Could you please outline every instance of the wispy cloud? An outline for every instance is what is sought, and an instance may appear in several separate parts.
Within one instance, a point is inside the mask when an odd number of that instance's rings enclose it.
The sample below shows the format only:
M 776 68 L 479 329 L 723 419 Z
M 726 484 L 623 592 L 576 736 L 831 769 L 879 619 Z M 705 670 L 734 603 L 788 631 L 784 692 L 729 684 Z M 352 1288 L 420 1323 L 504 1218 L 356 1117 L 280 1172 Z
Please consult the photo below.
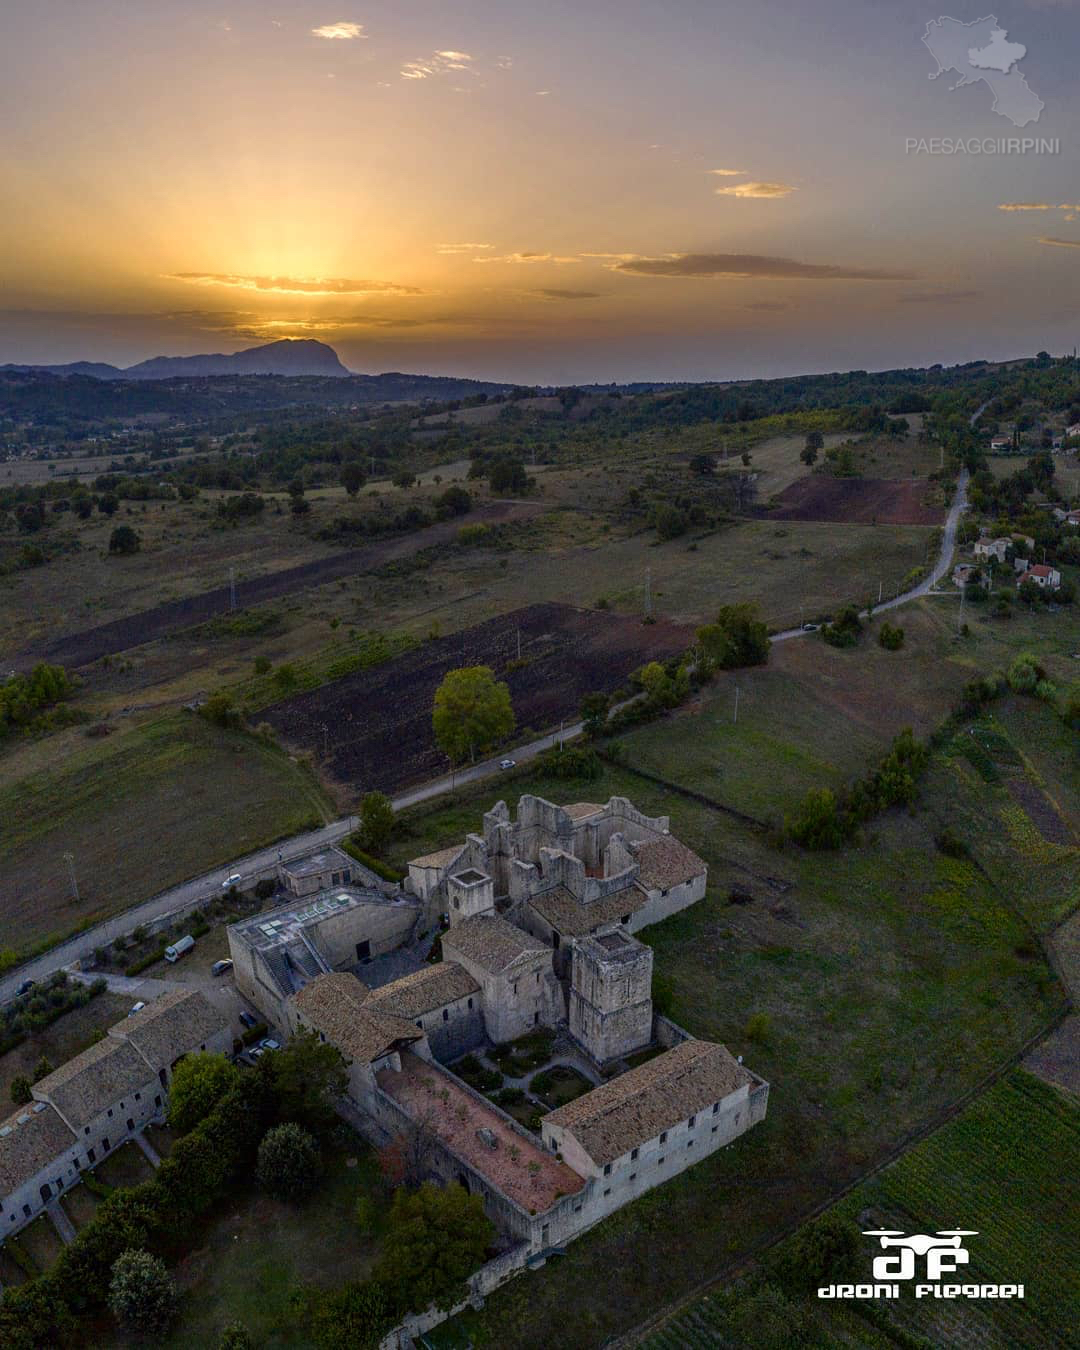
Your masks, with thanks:
M 314 37 L 327 40 L 352 40 L 365 38 L 364 25 L 349 21 L 339 21 L 311 29 L 311 33 Z
M 445 255 L 456 255 L 491 249 L 495 246 L 490 243 L 475 243 L 463 242 L 461 243 L 447 243 L 438 245 L 436 249 L 437 253 Z
M 706 171 L 709 174 L 722 177 L 737 177 L 744 176 L 747 171 L 724 168 L 714 168 Z
M 788 303 L 779 301 L 753 301 L 744 305 L 743 308 L 756 311 L 787 311 L 790 307 Z
M 555 255 L 549 252 L 532 252 L 526 251 L 491 257 L 478 257 L 472 260 L 477 263 L 536 264 L 542 263 L 561 264 L 573 264 L 580 261 L 579 257 Z
M 1080 240 L 1070 240 L 1053 237 L 1039 237 L 1037 242 L 1044 245 L 1074 249 L 1080 249 Z
M 785 197 L 798 190 L 795 186 L 777 182 L 752 181 L 728 187 L 719 187 L 715 189 L 715 194 L 747 199 L 776 199 Z
M 1007 212 L 1047 211 L 1057 209 L 1057 204 L 1042 202 L 1009 202 L 998 204 L 998 210 Z
M 439 50 L 426 57 L 404 63 L 400 71 L 401 79 L 422 80 L 451 71 L 470 71 L 473 58 L 470 54 L 454 50 Z
M 301 278 L 282 276 L 181 272 L 167 275 L 167 279 L 203 286 L 214 286 L 264 292 L 293 293 L 313 295 L 375 294 L 422 295 L 420 288 L 392 282 L 343 278 Z
M 898 297 L 902 303 L 927 304 L 941 303 L 945 304 L 958 303 L 977 298 L 982 294 L 979 290 L 947 290 L 914 292 Z
M 643 257 L 610 263 L 611 270 L 622 273 L 643 276 L 685 278 L 719 278 L 742 279 L 746 278 L 880 281 L 915 280 L 913 273 L 861 268 L 842 265 L 811 264 L 781 257 L 734 253 L 720 254 L 686 254 L 678 253 L 657 257 Z

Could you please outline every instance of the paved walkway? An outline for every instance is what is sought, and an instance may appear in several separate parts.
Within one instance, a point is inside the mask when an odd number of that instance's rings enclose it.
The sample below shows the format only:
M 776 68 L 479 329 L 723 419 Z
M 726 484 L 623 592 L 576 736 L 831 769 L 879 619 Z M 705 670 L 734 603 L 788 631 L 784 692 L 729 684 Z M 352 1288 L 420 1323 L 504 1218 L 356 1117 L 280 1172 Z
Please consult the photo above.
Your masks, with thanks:
M 76 1231 L 69 1217 L 60 1203 L 59 1198 L 54 1198 L 46 1204 L 46 1211 L 62 1241 L 67 1245 L 73 1242 L 76 1236 Z

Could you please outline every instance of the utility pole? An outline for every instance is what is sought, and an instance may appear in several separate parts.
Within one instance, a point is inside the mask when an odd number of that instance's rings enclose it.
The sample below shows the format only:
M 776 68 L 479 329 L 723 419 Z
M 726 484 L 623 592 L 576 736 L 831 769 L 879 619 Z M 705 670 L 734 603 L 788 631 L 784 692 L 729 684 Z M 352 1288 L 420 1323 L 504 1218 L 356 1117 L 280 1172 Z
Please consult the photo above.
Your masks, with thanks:
M 651 599 L 651 568 L 646 568 L 645 579 L 645 616 L 650 617 L 652 612 Z
M 964 607 L 966 595 L 966 582 L 961 584 L 961 601 L 960 605 L 957 629 L 958 633 L 962 631 L 963 623 Z
M 70 852 L 64 852 L 63 857 L 68 866 L 71 888 L 74 901 L 77 905 L 81 902 L 74 868 L 74 855 Z
M 329 758 L 329 739 L 328 726 L 324 723 L 322 726 L 324 741 L 324 757 Z
M 879 587 L 878 604 L 880 605 L 882 601 L 883 595 L 883 579 L 879 581 Z
M 735 686 L 735 700 L 734 707 L 733 724 L 737 724 L 739 697 L 740 690 L 738 683 Z

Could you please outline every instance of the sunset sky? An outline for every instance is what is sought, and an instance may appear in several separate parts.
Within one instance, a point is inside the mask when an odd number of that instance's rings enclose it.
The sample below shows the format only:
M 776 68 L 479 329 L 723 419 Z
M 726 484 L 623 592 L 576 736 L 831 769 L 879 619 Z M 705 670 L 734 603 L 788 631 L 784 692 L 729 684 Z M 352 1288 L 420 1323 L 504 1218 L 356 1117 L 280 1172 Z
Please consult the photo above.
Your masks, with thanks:
M 665 6 L 630 0 L 315 3 L 95 0 L 4 0 L 0 7 L 0 362 L 92 359 L 127 364 L 153 355 L 235 350 L 279 337 L 318 336 L 357 371 L 397 369 L 534 382 L 705 379 L 953 361 L 1069 349 L 1080 340 L 1080 3 L 1052 0 L 948 11 L 964 23 L 994 12 L 1010 40 L 1028 47 L 1019 69 L 1046 106 L 1038 121 L 1020 130 L 994 111 L 986 83 L 953 90 L 920 39 L 941 8 L 902 0 L 673 1 Z M 905 154 L 906 138 L 1057 137 L 1061 153 L 996 156 Z

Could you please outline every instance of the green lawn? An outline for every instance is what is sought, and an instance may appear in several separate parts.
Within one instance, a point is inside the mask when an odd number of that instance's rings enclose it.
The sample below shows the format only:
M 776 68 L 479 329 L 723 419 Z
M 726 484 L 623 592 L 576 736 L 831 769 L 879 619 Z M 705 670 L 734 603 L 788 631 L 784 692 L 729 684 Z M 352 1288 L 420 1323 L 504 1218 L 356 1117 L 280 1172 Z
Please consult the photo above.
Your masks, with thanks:
M 41 1058 L 45 1056 L 53 1067 L 59 1066 L 94 1043 L 107 1028 L 121 1020 L 131 1007 L 132 1001 L 128 996 L 105 992 L 95 996 L 88 1004 L 66 1013 L 51 1025 L 31 1034 L 19 1045 L 0 1057 L 0 1117 L 13 1110 L 10 1095 L 11 1081 L 18 1076 L 31 1077 Z
M 956 1227 L 975 1230 L 965 1244 L 971 1260 L 958 1279 L 964 1283 L 1023 1283 L 1025 1299 L 975 1301 L 902 1298 L 871 1303 L 828 1303 L 795 1295 L 801 1310 L 820 1331 L 821 1345 L 904 1346 L 906 1336 L 925 1337 L 932 1346 L 1049 1347 L 1069 1345 L 1080 1322 L 1080 1289 L 1074 1276 L 1080 1255 L 1080 1114 L 1074 1101 L 1018 1069 L 987 1091 L 958 1116 L 838 1204 L 835 1211 L 861 1229 L 884 1228 L 927 1233 Z M 689 1346 L 731 1345 L 724 1337 L 733 1304 L 746 1297 L 746 1287 L 715 1293 L 695 1302 L 644 1342 L 645 1350 L 682 1350 Z M 872 1280 L 871 1258 L 881 1250 L 867 1238 L 850 1276 L 855 1282 Z M 763 1276 L 781 1282 L 783 1243 L 765 1259 Z
M 182 1292 L 181 1318 L 173 1334 L 161 1344 L 169 1350 L 200 1350 L 215 1345 L 223 1327 L 234 1319 L 244 1324 L 254 1344 L 263 1350 L 299 1344 L 287 1320 L 289 1295 L 298 1283 L 335 1286 L 364 1277 L 377 1255 L 380 1213 L 376 1199 L 376 1232 L 362 1236 L 354 1216 L 359 1194 L 380 1195 L 378 1171 L 374 1155 L 358 1142 L 356 1152 L 331 1155 L 323 1183 L 303 1206 L 286 1206 L 254 1190 L 227 1200 L 174 1273 Z
M 330 818 L 329 801 L 308 775 L 280 751 L 239 733 L 217 729 L 193 714 L 179 712 L 93 742 L 79 735 L 62 763 L 0 786 L 0 818 L 5 824 L 0 850 L 0 945 L 24 950 L 47 938 L 58 939 L 78 927 L 111 915 L 168 887 L 265 844 Z M 73 853 L 81 901 L 74 903 L 62 854 Z

